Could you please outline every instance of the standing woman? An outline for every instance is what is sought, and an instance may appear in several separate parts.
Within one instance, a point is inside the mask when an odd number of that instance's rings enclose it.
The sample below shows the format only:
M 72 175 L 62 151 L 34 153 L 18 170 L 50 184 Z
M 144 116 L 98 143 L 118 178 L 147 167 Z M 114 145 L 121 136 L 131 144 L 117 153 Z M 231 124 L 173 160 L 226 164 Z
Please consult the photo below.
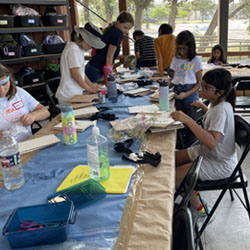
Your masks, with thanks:
M 134 19 L 130 13 L 125 11 L 120 13 L 115 22 L 111 23 L 108 27 L 104 29 L 102 41 L 107 45 L 102 49 L 98 49 L 95 54 L 88 63 L 85 68 L 85 72 L 90 81 L 96 82 L 104 76 L 103 67 L 108 64 L 114 68 L 116 67 L 113 64 L 115 60 L 118 56 L 120 52 L 120 48 L 122 39 L 123 39 L 123 35 L 127 35 L 129 30 L 133 27 L 134 23 Z
M 4 66 L 0 63 L 0 137 L 3 131 L 12 130 L 14 125 L 19 126 L 18 129 L 23 134 L 18 138 L 23 138 L 20 140 L 25 140 L 32 135 L 31 128 L 31 124 L 35 121 L 43 120 L 49 117 L 50 114 L 48 110 L 34 98 L 26 91 L 21 88 L 16 86 L 10 71 Z M 11 134 L 15 137 L 16 134 Z
M 89 51 L 92 47 L 100 49 L 105 47 L 105 43 L 101 41 L 102 34 L 100 30 L 95 26 L 91 23 L 87 23 L 84 28 L 82 27 L 76 27 L 71 36 L 71 42 L 68 42 L 62 53 L 60 64 L 61 74 L 61 79 L 60 84 L 57 90 L 56 95 L 60 104 L 67 103 L 68 99 L 69 99 L 75 95 L 79 95 L 83 94 L 83 91 L 94 93 L 98 92 L 99 85 L 89 80 L 85 73 L 85 68 L 84 51 Z

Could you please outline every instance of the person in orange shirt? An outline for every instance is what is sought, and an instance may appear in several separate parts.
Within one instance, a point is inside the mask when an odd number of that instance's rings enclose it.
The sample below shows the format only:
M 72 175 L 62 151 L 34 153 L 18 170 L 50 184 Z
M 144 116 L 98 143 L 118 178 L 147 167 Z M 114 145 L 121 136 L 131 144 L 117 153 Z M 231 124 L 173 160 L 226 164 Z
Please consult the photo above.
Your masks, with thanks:
M 173 57 L 175 56 L 175 37 L 172 33 L 173 31 L 172 27 L 168 24 L 161 24 L 158 31 L 158 36 L 159 37 L 154 40 L 154 44 L 158 62 L 158 67 L 159 75 L 163 77 L 164 71 L 165 69 L 166 71 L 169 67 Z

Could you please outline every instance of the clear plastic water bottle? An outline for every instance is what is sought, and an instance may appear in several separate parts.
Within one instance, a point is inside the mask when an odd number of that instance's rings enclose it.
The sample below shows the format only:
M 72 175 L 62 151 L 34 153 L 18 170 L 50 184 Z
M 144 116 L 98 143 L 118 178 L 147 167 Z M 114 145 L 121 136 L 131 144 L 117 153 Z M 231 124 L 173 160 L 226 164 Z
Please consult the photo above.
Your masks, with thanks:
M 19 188 L 24 184 L 24 180 L 21 162 L 20 155 L 18 147 L 18 144 L 14 137 L 11 135 L 9 131 L 4 131 L 2 136 L 0 140 L 0 162 L 1 162 L 4 181 L 4 186 L 9 190 L 14 190 Z
M 116 82 L 114 76 L 111 74 L 108 75 L 107 92 L 108 96 L 108 100 L 114 103 L 117 102 L 118 95 L 117 93 Z
M 95 124 L 94 128 L 92 130 L 92 136 L 89 137 L 86 142 L 87 144 L 88 163 L 89 169 L 90 178 L 92 178 L 98 181 L 103 181 L 109 178 L 110 174 L 110 170 L 108 152 L 108 142 L 106 138 L 100 134 L 99 128 Z

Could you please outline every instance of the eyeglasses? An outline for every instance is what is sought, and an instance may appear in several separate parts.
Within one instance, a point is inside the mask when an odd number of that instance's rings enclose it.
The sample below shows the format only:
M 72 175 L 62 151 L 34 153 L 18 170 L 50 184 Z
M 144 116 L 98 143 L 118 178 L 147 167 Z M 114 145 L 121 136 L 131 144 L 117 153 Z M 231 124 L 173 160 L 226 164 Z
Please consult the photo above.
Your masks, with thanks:
M 203 84 L 201 80 L 199 83 L 199 87 L 202 91 L 206 92 L 211 91 L 215 91 L 219 89 L 215 88 L 209 87 Z

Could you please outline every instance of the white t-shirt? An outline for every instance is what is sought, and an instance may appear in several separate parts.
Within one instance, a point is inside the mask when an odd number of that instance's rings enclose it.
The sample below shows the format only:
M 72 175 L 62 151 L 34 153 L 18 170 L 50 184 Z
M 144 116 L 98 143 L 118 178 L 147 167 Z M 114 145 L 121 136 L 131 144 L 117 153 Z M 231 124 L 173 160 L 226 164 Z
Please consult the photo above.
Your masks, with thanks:
M 66 46 L 63 51 L 60 62 L 61 79 L 60 84 L 58 88 L 56 93 L 56 97 L 60 100 L 62 100 L 66 101 L 73 96 L 82 94 L 84 90 L 72 77 L 70 73 L 70 69 L 73 68 L 79 68 L 81 74 L 84 80 L 84 50 L 79 47 L 76 43 L 72 42 L 68 42 Z
M 39 103 L 36 99 L 31 96 L 28 92 L 21 88 L 17 87 L 17 92 L 13 98 L 8 101 L 6 97 L 0 98 L 0 130 L 10 130 L 13 125 L 14 124 L 19 121 L 21 117 L 25 114 L 27 114 L 33 111 Z M 27 127 L 28 131 L 27 137 L 32 136 L 31 127 L 29 126 Z
M 201 57 L 197 56 L 195 56 L 191 61 L 178 58 L 174 57 L 172 60 L 170 67 L 170 69 L 174 70 L 175 71 L 174 76 L 173 80 L 172 78 L 172 83 L 175 84 L 194 84 L 197 82 L 196 75 L 195 75 L 198 71 L 202 70 L 202 62 Z
M 204 156 L 204 157 L 200 172 L 200 176 L 201 180 L 216 180 L 228 177 L 230 176 L 237 163 L 237 157 L 235 143 L 235 126 L 233 110 L 231 104 L 228 102 L 222 102 L 214 106 L 209 108 L 203 119 L 204 127 L 208 131 L 214 131 L 222 133 L 222 137 L 216 148 L 213 150 L 209 150 L 208 148 L 201 144 L 200 149 L 200 154 Z

